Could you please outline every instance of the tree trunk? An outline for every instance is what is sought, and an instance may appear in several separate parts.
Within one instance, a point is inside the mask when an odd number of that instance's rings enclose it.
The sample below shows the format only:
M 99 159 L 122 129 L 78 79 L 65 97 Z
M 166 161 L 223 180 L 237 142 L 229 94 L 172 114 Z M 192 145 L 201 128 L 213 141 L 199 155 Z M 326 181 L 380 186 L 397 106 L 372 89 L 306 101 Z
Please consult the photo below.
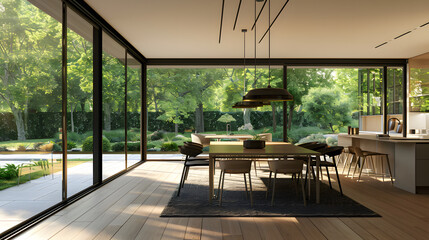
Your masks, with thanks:
M 251 114 L 251 109 L 249 108 L 245 108 L 243 114 L 243 119 L 244 125 L 249 124 L 251 124 L 250 116 Z
M 74 113 L 73 105 L 72 103 L 70 108 L 72 109 L 70 109 L 71 111 L 70 119 L 71 123 L 71 132 L 74 132 L 74 118 L 73 111 Z
M 199 104 L 195 111 L 195 131 L 199 133 L 205 132 L 204 131 L 204 122 L 203 109 L 203 105 L 204 104 L 200 103 Z
M 109 104 L 104 103 L 103 105 L 104 111 L 104 130 L 109 131 L 111 130 L 111 109 Z
M 178 123 L 175 123 L 175 133 L 177 136 L 178 132 L 178 127 L 179 129 Z
M 272 120 L 273 132 L 274 134 L 276 131 L 276 124 L 277 126 L 276 119 L 276 107 L 274 103 L 271 103 L 272 111 L 272 116 L 273 122 Z
M 329 123 L 329 125 L 333 134 L 334 133 L 336 132 L 334 131 L 332 123 Z
M 290 131 L 291 127 L 293 114 L 294 107 L 294 103 L 292 102 L 290 102 L 289 107 L 288 123 L 288 128 Z
M 14 116 L 17 129 L 18 140 L 23 141 L 21 140 L 26 140 L 26 135 L 23 112 L 19 110 L 14 107 L 11 107 L 12 112 Z

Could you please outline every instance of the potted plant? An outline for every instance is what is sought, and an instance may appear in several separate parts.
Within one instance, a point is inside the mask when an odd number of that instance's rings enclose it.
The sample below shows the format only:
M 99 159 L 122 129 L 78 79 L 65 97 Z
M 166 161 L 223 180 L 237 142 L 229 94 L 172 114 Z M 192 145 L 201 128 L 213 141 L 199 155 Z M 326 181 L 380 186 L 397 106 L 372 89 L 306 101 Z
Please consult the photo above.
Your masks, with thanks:
M 244 148 L 249 149 L 261 149 L 265 148 L 265 141 L 263 140 L 261 140 L 261 136 L 257 135 L 259 134 L 254 134 L 252 139 L 250 140 L 245 140 L 243 143 Z

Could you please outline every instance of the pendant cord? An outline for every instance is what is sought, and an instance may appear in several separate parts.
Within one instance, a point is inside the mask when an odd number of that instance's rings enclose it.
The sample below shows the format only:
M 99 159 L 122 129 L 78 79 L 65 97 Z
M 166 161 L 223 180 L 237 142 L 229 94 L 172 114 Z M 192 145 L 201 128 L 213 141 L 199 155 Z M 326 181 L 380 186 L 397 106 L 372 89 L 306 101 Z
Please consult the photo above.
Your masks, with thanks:
M 257 28 L 255 23 L 254 32 L 255 41 L 254 44 L 254 55 L 255 61 L 254 78 L 254 82 L 256 82 L 256 77 L 257 79 L 256 72 L 256 67 L 257 63 L 256 56 L 257 58 L 256 54 L 257 50 L 256 49 L 256 36 L 257 36 L 256 32 Z M 256 0 L 255 1 L 254 16 L 255 22 L 256 20 L 256 11 L 257 13 L 256 9 L 257 5 L 256 4 Z
M 242 30 L 244 34 L 244 49 L 243 53 L 244 57 L 243 60 L 244 58 L 243 65 L 243 72 L 244 78 L 243 76 L 244 82 L 244 90 L 243 97 L 246 93 L 246 56 L 245 52 L 246 48 L 246 39 L 245 35 L 247 31 L 247 29 L 244 29 Z
M 269 25 L 268 40 L 269 44 L 268 45 L 268 59 L 269 67 L 268 65 L 269 75 L 269 79 L 268 77 L 269 82 L 268 86 L 270 87 L 271 75 L 271 63 L 270 65 L 271 59 L 271 45 L 270 47 L 271 41 L 271 35 L 270 20 L 270 16 L 271 8 L 270 4 L 271 2 L 272 1 L 268 0 L 268 27 Z

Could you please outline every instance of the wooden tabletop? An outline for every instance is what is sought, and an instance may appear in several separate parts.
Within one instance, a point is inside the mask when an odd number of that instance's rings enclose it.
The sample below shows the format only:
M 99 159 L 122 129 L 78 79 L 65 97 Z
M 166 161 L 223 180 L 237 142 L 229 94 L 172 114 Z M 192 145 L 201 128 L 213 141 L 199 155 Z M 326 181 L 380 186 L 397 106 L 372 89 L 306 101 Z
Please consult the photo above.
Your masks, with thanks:
M 266 147 L 263 149 L 248 149 L 244 148 L 242 142 L 227 142 L 229 143 L 221 142 L 211 142 L 210 146 L 209 155 L 214 157 L 218 155 L 225 155 L 229 154 L 234 155 L 318 155 L 321 153 L 287 143 L 283 142 L 266 142 Z

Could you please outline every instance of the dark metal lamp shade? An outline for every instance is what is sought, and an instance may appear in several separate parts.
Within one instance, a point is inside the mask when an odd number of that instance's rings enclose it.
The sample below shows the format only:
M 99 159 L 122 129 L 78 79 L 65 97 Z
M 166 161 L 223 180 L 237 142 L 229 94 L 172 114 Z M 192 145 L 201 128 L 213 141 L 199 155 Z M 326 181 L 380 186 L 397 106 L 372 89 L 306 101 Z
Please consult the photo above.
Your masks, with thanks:
M 266 88 L 259 88 L 251 90 L 243 97 L 243 101 L 248 102 L 252 102 L 256 101 L 257 102 L 278 101 L 291 101 L 293 100 L 293 96 L 285 89 L 279 88 L 272 88 L 270 85 Z
M 236 103 L 235 103 L 232 108 L 255 108 L 263 106 L 263 104 L 264 103 L 255 101 L 253 102 L 248 102 L 250 101 L 244 102 L 246 101 L 241 101 Z

